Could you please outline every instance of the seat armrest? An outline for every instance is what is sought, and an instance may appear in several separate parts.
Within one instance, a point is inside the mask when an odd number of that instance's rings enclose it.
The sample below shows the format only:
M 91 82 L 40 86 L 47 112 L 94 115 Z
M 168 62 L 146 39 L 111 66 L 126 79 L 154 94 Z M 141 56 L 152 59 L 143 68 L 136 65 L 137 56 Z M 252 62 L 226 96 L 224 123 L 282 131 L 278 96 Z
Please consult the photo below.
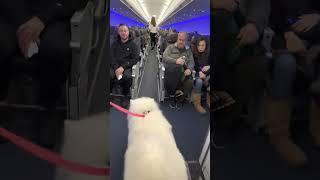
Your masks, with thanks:
M 270 58 L 272 58 L 273 54 L 272 56 L 272 49 L 271 45 L 274 34 L 274 31 L 270 28 L 268 27 L 264 29 L 262 41 L 262 46 L 265 48 L 266 52 L 266 56 Z

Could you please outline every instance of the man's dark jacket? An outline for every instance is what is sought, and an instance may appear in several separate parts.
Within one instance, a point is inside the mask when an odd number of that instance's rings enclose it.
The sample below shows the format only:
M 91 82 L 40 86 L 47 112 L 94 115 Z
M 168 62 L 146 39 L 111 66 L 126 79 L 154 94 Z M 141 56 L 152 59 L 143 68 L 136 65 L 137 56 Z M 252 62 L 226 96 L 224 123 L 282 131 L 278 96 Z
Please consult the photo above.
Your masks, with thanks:
M 133 39 L 130 34 L 129 36 L 129 40 L 123 44 L 120 37 L 118 34 L 118 37 L 116 41 L 112 44 L 111 51 L 111 55 L 112 59 L 111 66 L 114 70 L 121 66 L 125 69 L 130 68 L 139 61 L 140 56 L 139 55 L 139 47 L 134 43 Z

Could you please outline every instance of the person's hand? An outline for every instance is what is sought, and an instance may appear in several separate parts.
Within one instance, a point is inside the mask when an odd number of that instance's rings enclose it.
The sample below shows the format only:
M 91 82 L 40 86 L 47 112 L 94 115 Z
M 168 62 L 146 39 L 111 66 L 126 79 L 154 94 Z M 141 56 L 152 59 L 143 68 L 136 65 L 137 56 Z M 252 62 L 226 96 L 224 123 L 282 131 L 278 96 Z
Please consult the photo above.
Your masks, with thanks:
M 203 72 L 207 72 L 210 68 L 209 64 L 208 66 L 204 66 L 201 70 Z
M 317 24 L 319 23 L 320 19 L 320 15 L 318 14 L 304 14 L 306 15 L 299 16 L 299 20 L 291 26 L 294 31 L 295 32 L 299 33 L 300 32 L 306 32 L 308 31 Z
M 190 69 L 186 69 L 184 72 L 185 76 L 187 76 L 191 75 L 191 70 Z
M 286 45 L 287 48 L 290 53 L 297 53 L 302 54 L 306 52 L 306 48 L 304 43 L 303 42 L 295 33 L 291 31 L 292 32 L 289 32 L 285 33 Z
M 43 22 L 37 17 L 34 17 L 32 18 L 23 24 L 19 26 L 16 33 L 20 50 L 22 54 L 26 57 L 29 46 L 32 41 L 36 41 L 41 38 L 39 38 L 42 31 L 44 30 L 45 26 Z
M 181 57 L 176 60 L 176 64 L 181 65 L 185 64 L 185 60 Z
M 240 2 L 240 0 L 213 0 L 213 7 L 216 9 L 224 9 L 228 11 L 233 12 L 238 6 Z
M 116 78 L 118 79 L 119 76 L 123 74 L 124 70 L 124 68 L 120 66 L 120 67 L 115 70 Z
M 248 23 L 243 27 L 241 28 L 239 33 L 237 37 L 238 40 L 239 38 L 239 45 L 242 46 L 250 45 L 254 44 L 258 41 L 259 37 L 259 34 L 256 26 L 252 23 Z
M 201 70 L 199 73 L 199 78 L 201 79 L 205 79 L 206 77 L 206 76 Z

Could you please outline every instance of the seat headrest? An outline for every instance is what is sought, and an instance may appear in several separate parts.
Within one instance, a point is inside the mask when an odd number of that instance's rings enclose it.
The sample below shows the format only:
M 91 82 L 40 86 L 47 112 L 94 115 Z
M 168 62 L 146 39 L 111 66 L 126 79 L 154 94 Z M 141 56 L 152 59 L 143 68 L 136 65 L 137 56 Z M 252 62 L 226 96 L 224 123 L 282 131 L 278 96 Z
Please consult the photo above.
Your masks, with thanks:
M 177 33 L 169 33 L 167 36 L 167 42 L 170 43 L 175 43 L 177 41 L 178 35 Z

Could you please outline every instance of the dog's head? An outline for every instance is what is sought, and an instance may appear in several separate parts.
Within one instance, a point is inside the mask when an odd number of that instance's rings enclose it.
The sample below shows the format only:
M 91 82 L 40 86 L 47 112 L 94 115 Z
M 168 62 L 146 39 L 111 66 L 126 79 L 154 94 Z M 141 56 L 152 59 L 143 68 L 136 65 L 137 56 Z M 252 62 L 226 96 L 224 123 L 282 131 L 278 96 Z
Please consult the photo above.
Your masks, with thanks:
M 130 100 L 130 106 L 129 111 L 134 112 L 132 113 L 143 114 L 145 115 L 152 111 L 159 110 L 158 104 L 156 103 L 154 99 L 147 97 L 140 97 L 142 98 L 133 99 L 135 100 Z

